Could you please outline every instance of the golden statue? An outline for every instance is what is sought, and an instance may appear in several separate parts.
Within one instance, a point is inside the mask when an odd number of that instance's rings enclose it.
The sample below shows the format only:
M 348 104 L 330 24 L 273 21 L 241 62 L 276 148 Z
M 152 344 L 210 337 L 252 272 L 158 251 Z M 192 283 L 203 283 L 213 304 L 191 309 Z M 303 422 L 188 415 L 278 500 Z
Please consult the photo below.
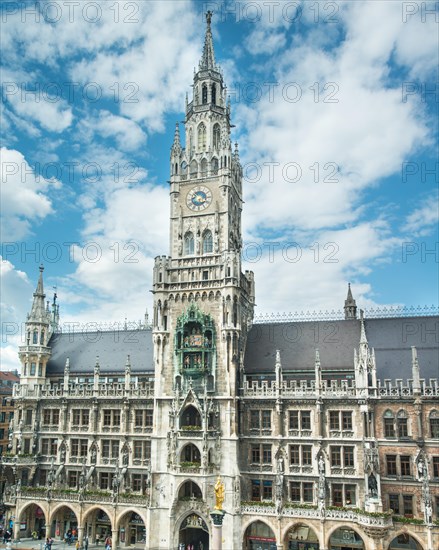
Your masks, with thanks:
M 224 483 L 220 481 L 222 480 L 221 479 L 218 475 L 217 481 L 214 488 L 215 494 L 215 499 L 216 501 L 214 509 L 217 510 L 222 510 L 222 506 L 224 501 L 225 489 Z

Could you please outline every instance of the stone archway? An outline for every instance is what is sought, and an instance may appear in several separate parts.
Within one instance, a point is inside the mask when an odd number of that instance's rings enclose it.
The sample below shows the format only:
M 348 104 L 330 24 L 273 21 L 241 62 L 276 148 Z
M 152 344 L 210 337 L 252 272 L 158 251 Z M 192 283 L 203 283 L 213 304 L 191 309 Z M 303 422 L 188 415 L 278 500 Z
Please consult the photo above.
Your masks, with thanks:
M 410 533 L 405 532 L 397 534 L 390 543 L 387 550 L 424 550 L 424 548 L 418 540 L 413 537 Z
M 210 546 L 210 535 L 208 526 L 202 517 L 198 514 L 192 511 L 190 514 L 185 516 L 180 525 L 178 533 L 178 548 L 182 550 L 187 548 L 188 545 L 193 545 L 193 548 L 197 550 L 209 550 Z
M 244 534 L 243 547 L 244 550 L 276 550 L 277 547 L 275 534 L 270 526 L 259 520 L 250 523 L 247 527 Z
M 50 529 L 50 537 L 61 540 L 65 540 L 70 544 L 74 542 L 77 538 L 78 532 L 78 517 L 73 509 L 66 505 L 61 505 L 54 510 L 51 514 Z
M 144 518 L 136 510 L 127 510 L 118 518 L 117 527 L 118 537 L 117 546 L 126 547 L 133 547 L 135 546 L 144 547 L 146 543 L 146 527 Z
M 367 548 L 362 537 L 355 530 L 350 527 L 346 526 L 342 526 L 337 528 L 333 530 L 329 538 L 328 550 L 367 550 Z
M 18 538 L 28 538 L 33 537 L 41 540 L 46 537 L 46 527 L 47 521 L 45 512 L 37 503 L 32 503 L 25 506 L 21 511 L 18 518 L 17 518 L 19 526 L 19 534 Z
M 101 507 L 93 507 L 84 513 L 83 517 L 84 537 L 87 536 L 90 544 L 96 544 L 103 543 L 107 537 L 112 537 L 112 533 L 113 527 L 109 512 Z
M 284 550 L 319 550 L 319 540 L 318 536 L 312 527 L 299 522 L 298 524 L 294 525 L 287 531 L 284 542 Z

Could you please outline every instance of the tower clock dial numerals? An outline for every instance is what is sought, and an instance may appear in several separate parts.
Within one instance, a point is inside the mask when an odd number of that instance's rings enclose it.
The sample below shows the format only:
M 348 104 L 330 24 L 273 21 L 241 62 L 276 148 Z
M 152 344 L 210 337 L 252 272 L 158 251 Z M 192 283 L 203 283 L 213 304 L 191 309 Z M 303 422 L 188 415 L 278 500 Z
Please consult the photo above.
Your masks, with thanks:
M 190 190 L 187 196 L 186 203 L 189 208 L 194 211 L 201 211 L 207 208 L 211 203 L 212 199 L 212 195 L 211 191 L 207 187 L 201 186 L 197 186 Z

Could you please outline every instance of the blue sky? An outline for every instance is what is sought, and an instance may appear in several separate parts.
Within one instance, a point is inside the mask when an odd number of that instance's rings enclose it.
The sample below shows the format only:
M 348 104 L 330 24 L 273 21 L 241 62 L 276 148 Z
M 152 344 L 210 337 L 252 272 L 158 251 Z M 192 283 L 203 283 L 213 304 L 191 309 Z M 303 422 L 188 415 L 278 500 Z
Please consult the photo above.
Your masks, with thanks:
M 231 98 L 234 132 L 245 173 L 243 226 L 245 268 L 255 271 L 258 313 L 342 308 L 349 280 L 360 307 L 438 304 L 438 104 L 437 10 L 435 2 L 187 2 L 180 0 L 161 2 L 38 2 L 8 2 L 2 3 L 2 208 L 2 369 L 16 367 L 21 324 L 28 312 L 41 261 L 45 266 L 45 281 L 48 298 L 56 285 L 63 321 L 86 322 L 138 320 L 149 307 L 153 257 L 168 252 L 168 200 L 169 154 L 175 123 L 184 119 L 185 94 L 191 92 L 193 70 L 201 56 L 205 25 L 203 12 L 212 8 L 216 57 L 222 68 Z

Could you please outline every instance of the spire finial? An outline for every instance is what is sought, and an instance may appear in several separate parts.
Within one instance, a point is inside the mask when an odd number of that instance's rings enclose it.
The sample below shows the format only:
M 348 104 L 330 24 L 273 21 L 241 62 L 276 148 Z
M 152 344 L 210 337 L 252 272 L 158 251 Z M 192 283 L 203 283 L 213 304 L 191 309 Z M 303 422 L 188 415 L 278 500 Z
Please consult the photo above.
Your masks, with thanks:
M 360 310 L 361 327 L 360 344 L 365 344 L 367 345 L 368 343 L 366 335 L 364 320 L 364 311 L 362 310 Z
M 206 19 L 207 25 L 203 53 L 199 66 L 200 70 L 208 70 L 210 69 L 217 70 L 215 60 L 213 42 L 211 28 L 211 22 L 213 13 L 209 10 L 206 14 Z

